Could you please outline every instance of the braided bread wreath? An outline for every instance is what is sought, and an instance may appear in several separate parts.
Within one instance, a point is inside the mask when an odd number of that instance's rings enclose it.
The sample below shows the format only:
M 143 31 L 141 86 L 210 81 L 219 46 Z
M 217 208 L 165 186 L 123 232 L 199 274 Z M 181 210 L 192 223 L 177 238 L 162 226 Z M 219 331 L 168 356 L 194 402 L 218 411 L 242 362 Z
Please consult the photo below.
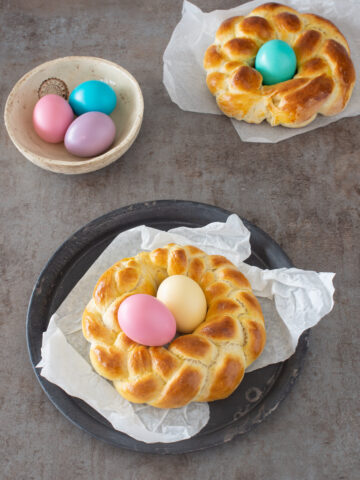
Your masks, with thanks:
M 251 123 L 259 123 L 266 119 L 272 126 L 281 125 L 288 127 L 302 127 L 313 121 L 319 113 L 326 116 L 335 115 L 344 109 L 350 98 L 355 81 L 355 70 L 351 59 L 348 43 L 337 27 L 327 20 L 314 14 L 301 14 L 292 8 L 276 3 L 266 3 L 254 9 L 249 15 L 232 17 L 224 21 L 216 32 L 215 43 L 207 49 L 204 59 L 204 67 L 207 72 L 207 85 L 210 91 L 215 97 L 220 110 L 228 116 Z M 262 84 L 262 75 L 253 68 L 257 52 L 264 43 L 273 39 L 285 40 L 294 50 L 297 58 L 297 72 L 293 78 L 287 81 L 267 86 Z
M 117 391 L 127 400 L 137 403 L 147 403 L 158 408 L 174 408 L 181 407 L 193 401 L 206 402 L 226 398 L 235 390 L 242 380 L 245 370 L 263 351 L 266 336 L 263 317 L 260 306 L 246 277 L 225 257 L 217 255 L 208 255 L 196 247 L 169 244 L 150 252 L 142 252 L 131 258 L 126 258 L 116 263 L 101 276 L 94 289 L 92 298 L 84 310 L 82 322 L 83 334 L 90 343 L 90 360 L 97 373 L 112 381 Z M 208 308 L 206 318 L 193 333 L 177 337 L 168 347 L 147 347 L 130 340 L 120 328 L 117 319 L 117 311 L 122 301 L 130 295 L 141 293 L 156 295 L 157 288 L 166 277 L 179 274 L 189 276 L 199 284 L 205 294 Z

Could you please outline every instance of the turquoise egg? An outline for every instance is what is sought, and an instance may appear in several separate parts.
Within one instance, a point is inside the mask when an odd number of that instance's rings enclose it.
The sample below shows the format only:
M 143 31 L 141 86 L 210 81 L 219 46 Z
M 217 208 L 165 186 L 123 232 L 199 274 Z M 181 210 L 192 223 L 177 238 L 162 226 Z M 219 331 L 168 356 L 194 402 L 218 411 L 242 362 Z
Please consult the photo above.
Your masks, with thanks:
M 98 80 L 89 80 L 78 85 L 72 92 L 69 98 L 69 102 L 74 112 L 77 116 L 94 111 L 101 112 L 105 114 L 111 114 L 115 107 L 117 102 L 115 91 L 107 84 Z
M 296 72 L 297 64 L 296 56 L 294 50 L 285 42 L 281 40 L 271 40 L 262 45 L 257 54 L 255 61 L 255 69 L 259 71 L 263 78 L 263 85 L 272 85 L 278 83 L 283 82 L 292 78 Z

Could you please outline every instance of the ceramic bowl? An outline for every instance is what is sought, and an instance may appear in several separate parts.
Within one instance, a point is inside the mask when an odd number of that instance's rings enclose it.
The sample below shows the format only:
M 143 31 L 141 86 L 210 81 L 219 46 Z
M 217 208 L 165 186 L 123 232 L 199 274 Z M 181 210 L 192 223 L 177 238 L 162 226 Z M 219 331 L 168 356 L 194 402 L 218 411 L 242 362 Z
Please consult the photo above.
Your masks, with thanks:
M 26 74 L 16 83 L 7 100 L 4 115 L 6 128 L 11 139 L 19 151 L 29 160 L 40 167 L 50 171 L 67 174 L 79 174 L 94 171 L 104 167 L 118 159 L 128 150 L 138 135 L 142 122 L 144 105 L 142 93 L 138 83 L 130 73 L 119 65 L 100 58 L 73 56 L 53 60 L 38 66 Z M 32 122 L 32 115 L 33 109 L 38 99 L 38 90 L 43 81 L 51 77 L 59 78 L 65 82 L 70 93 L 76 86 L 85 81 L 94 79 L 106 82 L 115 90 L 117 97 L 117 105 L 111 116 L 116 126 L 116 136 L 114 142 L 108 151 L 95 157 L 89 158 L 82 158 L 74 156 L 67 151 L 63 143 L 57 144 L 46 143 L 36 135 Z

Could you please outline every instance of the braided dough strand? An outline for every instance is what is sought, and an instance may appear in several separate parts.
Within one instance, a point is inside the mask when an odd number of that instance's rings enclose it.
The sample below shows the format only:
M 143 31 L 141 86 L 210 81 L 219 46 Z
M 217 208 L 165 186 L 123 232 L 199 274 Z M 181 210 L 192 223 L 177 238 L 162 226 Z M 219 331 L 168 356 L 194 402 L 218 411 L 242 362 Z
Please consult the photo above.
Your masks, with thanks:
M 350 98 L 355 82 L 355 71 L 350 55 L 350 50 L 346 40 L 337 27 L 327 20 L 314 14 L 301 14 L 292 8 L 275 3 L 267 3 L 254 9 L 249 15 L 229 18 L 222 23 L 216 33 L 215 42 L 207 49 L 204 59 L 204 67 L 207 72 L 207 84 L 210 91 L 216 98 L 219 108 L 228 116 L 251 123 L 259 123 L 266 119 L 272 126 L 280 124 L 287 127 L 302 127 L 314 120 L 318 113 L 328 116 L 335 115 L 344 109 Z M 254 67 L 256 54 L 263 43 L 273 39 L 279 39 L 288 43 L 296 53 L 298 69 L 296 75 L 290 80 L 270 86 L 262 85 L 262 75 Z
M 162 408 L 174 408 L 183 406 L 193 401 L 205 402 L 225 398 L 235 390 L 243 378 L 245 370 L 261 353 L 264 347 L 266 335 L 261 307 L 252 292 L 249 282 L 239 270 L 223 256 L 206 254 L 196 247 L 170 244 L 150 252 L 142 252 L 134 257 L 121 260 L 106 271 L 97 282 L 92 297 L 83 314 L 83 334 L 90 343 L 90 360 L 95 370 L 104 377 L 112 381 L 118 392 L 128 400 L 137 403 L 145 403 Z M 205 294 L 208 307 L 206 318 L 193 333 L 177 337 L 168 347 L 146 347 L 130 340 L 120 328 L 117 319 L 117 311 L 122 301 L 131 294 L 142 293 L 156 295 L 157 288 L 166 277 L 179 274 L 189 276 L 200 285 Z

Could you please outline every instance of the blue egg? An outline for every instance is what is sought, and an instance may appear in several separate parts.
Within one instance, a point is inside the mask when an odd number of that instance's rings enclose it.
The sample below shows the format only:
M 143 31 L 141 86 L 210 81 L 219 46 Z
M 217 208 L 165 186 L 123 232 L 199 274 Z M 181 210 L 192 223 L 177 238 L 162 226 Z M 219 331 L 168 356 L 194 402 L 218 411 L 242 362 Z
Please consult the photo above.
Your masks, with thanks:
M 259 71 L 263 78 L 263 85 L 271 85 L 291 79 L 295 74 L 297 66 L 297 59 L 294 50 L 285 42 L 281 40 L 271 40 L 262 45 L 257 54 L 255 61 L 255 69 Z
M 74 112 L 77 116 L 94 111 L 101 112 L 105 114 L 111 114 L 115 107 L 117 102 L 115 91 L 107 84 L 101 81 L 95 80 L 89 80 L 78 85 L 72 92 L 69 98 L 69 102 Z

